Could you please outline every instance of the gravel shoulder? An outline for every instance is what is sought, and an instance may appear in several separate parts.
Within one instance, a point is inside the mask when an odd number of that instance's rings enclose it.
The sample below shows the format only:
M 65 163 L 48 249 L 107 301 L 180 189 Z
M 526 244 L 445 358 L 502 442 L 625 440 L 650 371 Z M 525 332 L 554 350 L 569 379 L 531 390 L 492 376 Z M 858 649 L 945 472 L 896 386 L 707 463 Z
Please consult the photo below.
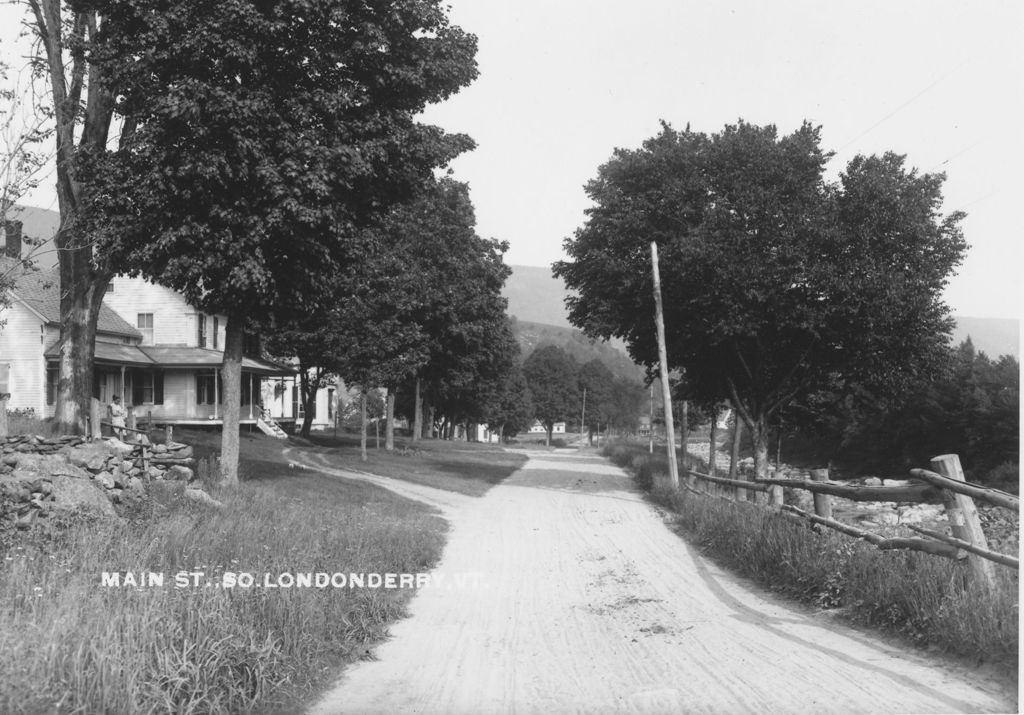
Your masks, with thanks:
M 375 659 L 351 665 L 311 711 L 317 713 L 872 713 L 1017 712 L 1015 693 L 1002 693 L 995 684 L 901 650 L 821 616 L 794 609 L 743 583 L 706 561 L 667 528 L 655 509 L 643 501 L 623 472 L 599 458 L 548 452 L 531 453 L 525 467 L 478 499 L 380 477 L 333 470 L 298 452 L 289 456 L 298 463 L 350 478 L 364 478 L 440 508 L 452 524 L 450 540 L 435 573 L 443 578 L 437 586 L 421 589 L 410 604 L 410 617 L 391 628 L 392 638 L 374 650 Z

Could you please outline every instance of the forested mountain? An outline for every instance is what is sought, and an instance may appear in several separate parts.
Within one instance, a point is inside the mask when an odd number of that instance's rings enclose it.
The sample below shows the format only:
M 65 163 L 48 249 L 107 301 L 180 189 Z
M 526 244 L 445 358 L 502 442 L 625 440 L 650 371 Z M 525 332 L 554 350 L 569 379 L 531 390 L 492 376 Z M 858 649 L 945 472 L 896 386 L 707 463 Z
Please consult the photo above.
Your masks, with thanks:
M 512 319 L 512 330 L 519 344 L 524 358 L 542 345 L 554 345 L 561 348 L 571 355 L 579 365 L 597 358 L 617 377 L 624 377 L 640 382 L 644 377 L 643 369 L 634 364 L 624 351 L 606 342 L 592 340 L 576 329 L 522 320 Z
M 511 266 L 513 272 L 504 287 L 503 294 L 509 301 L 508 314 L 516 317 L 521 321 L 571 329 L 568 319 L 564 301 L 568 292 L 561 280 L 553 277 L 549 267 L 526 266 Z M 957 324 L 953 332 L 953 344 L 957 345 L 969 336 L 977 350 L 984 352 L 992 358 L 1005 354 L 1019 358 L 1019 346 L 1018 341 L 1020 321 L 1015 319 L 1005 319 L 956 316 Z

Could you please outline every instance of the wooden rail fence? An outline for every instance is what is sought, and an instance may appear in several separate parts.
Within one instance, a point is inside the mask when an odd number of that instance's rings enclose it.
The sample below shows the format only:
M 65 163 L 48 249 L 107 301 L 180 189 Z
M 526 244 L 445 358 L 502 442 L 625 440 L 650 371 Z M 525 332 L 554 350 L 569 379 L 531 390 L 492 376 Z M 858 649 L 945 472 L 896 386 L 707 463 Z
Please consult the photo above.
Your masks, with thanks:
M 910 474 L 920 482 L 897 486 L 858 486 L 829 481 L 827 469 L 811 470 L 811 479 L 768 478 L 749 481 L 725 478 L 689 469 L 683 485 L 690 492 L 731 500 L 735 497 L 744 501 L 748 492 L 767 493 L 769 505 L 783 517 L 813 528 L 828 528 L 865 541 L 882 550 L 914 550 L 942 557 L 966 561 L 973 579 L 991 585 L 995 577 L 993 563 L 1019 570 L 1019 558 L 989 549 L 975 505 L 975 499 L 1019 513 L 1019 498 L 1008 493 L 966 481 L 957 454 L 938 456 L 931 460 L 931 470 L 913 469 Z M 944 505 L 952 536 L 911 525 L 906 526 L 922 537 L 887 537 L 835 520 L 832 513 L 832 496 L 859 502 L 940 503 Z M 783 488 L 808 491 L 813 495 L 814 514 L 783 502 Z M 719 489 L 710 491 L 698 488 L 698 482 L 735 489 L 737 494 L 724 493 Z

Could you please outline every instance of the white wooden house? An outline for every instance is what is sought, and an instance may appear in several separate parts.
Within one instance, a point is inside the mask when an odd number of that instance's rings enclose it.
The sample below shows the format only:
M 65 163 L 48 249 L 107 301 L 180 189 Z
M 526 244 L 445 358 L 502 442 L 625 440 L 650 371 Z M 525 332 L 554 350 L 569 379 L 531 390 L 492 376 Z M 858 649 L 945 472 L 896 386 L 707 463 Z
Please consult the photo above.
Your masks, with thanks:
M 142 418 L 150 418 L 157 424 L 221 424 L 222 404 L 219 370 L 223 356 L 225 317 L 198 312 L 177 292 L 141 279 L 119 276 L 112 280 L 98 318 L 95 355 L 94 394 L 104 405 L 116 394 Z M 7 309 L 0 309 L 0 376 L 7 376 L 8 409 L 31 409 L 41 416 L 52 416 L 54 412 L 58 360 L 62 346 L 59 337 L 59 279 L 56 269 L 27 272 L 20 268 L 21 237 L 8 233 L 0 273 L 16 277 Z M 294 403 L 283 396 L 294 394 L 295 370 L 263 360 L 250 351 L 243 359 L 242 423 L 256 424 L 263 405 L 274 416 L 285 421 L 296 418 Z M 264 400 L 271 385 L 285 385 L 278 397 L 269 405 Z
M 547 434 L 547 428 L 539 420 L 535 420 L 529 430 L 529 434 Z M 554 422 L 553 427 L 552 435 L 563 435 L 566 431 L 566 424 L 564 421 Z

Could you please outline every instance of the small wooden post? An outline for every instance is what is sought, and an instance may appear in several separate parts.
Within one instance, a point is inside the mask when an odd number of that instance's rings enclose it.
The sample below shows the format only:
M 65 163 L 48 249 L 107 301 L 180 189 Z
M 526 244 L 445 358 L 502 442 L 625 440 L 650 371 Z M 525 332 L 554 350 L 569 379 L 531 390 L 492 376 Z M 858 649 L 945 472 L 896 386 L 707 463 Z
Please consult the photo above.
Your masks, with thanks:
M 816 515 L 825 518 L 832 519 L 832 509 L 831 496 L 826 494 L 813 493 L 814 510 Z M 829 469 L 815 469 L 810 471 L 811 480 L 817 482 L 824 482 L 829 480 Z
M 129 405 L 127 409 L 127 427 L 132 430 L 137 429 L 137 418 L 136 420 L 135 410 L 133 405 Z
M 0 437 L 7 437 L 9 428 L 8 424 L 7 409 L 8 400 L 10 396 L 9 393 L 0 393 Z
M 953 536 L 984 549 L 988 548 L 987 542 L 973 498 L 947 490 L 942 491 L 946 510 Z M 969 554 L 967 560 L 972 580 L 986 588 L 992 588 L 995 583 L 995 575 L 993 563 L 974 554 Z M 948 478 L 963 482 L 966 481 L 958 455 L 949 454 L 935 457 L 930 462 L 932 469 Z
M 167 424 L 165 428 L 165 444 L 173 443 L 174 430 L 174 426 L 171 424 Z
M 90 403 L 90 439 L 100 439 L 102 436 L 101 413 L 101 406 L 98 398 L 91 398 Z

